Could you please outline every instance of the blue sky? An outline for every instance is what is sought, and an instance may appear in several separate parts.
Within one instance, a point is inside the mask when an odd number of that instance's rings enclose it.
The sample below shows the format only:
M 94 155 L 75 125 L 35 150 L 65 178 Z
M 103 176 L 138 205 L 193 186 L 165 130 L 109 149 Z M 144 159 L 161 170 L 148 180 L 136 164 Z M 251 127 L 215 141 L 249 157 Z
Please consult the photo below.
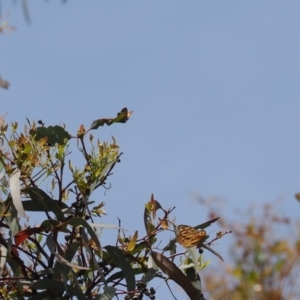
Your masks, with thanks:
M 298 218 L 299 205 L 294 199 L 294 194 L 300 191 L 300 161 L 299 156 L 300 134 L 300 55 L 300 1 L 156 1 L 69 1 L 65 4 L 48 1 L 30 2 L 29 8 L 32 24 L 28 27 L 23 16 L 21 6 L 13 1 L 1 1 L 2 14 L 10 12 L 8 21 L 18 29 L 10 34 L 0 36 L 1 58 L 0 75 L 11 83 L 9 91 L 0 89 L 1 112 L 8 112 L 7 121 L 18 120 L 21 124 L 27 118 L 36 120 L 41 119 L 49 126 L 65 122 L 70 133 L 75 133 L 81 122 L 87 126 L 96 118 L 113 116 L 125 106 L 134 111 L 130 122 L 100 129 L 94 134 L 104 141 L 114 135 L 124 154 L 111 179 L 112 189 L 106 193 L 99 192 L 96 197 L 105 202 L 108 215 L 102 222 L 116 223 L 116 217 L 121 218 L 123 226 L 131 231 L 142 226 L 142 211 L 152 192 L 165 208 L 176 206 L 177 223 L 196 225 L 205 221 L 207 212 L 192 195 L 223 197 L 222 210 L 224 217 L 239 220 L 236 211 L 245 209 L 251 205 L 282 199 L 281 206 L 289 217 Z M 221 240 L 217 250 L 226 252 Z

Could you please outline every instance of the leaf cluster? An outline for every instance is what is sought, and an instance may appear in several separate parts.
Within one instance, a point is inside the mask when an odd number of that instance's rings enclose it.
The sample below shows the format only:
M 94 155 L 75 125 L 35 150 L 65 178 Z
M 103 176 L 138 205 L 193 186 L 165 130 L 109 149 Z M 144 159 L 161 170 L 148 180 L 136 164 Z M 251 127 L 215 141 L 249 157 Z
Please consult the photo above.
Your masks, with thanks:
M 12 123 L 10 129 L 4 120 L 0 126 L 0 186 L 1 190 L 0 213 L 0 225 L 1 229 L 0 240 L 0 299 L 84 299 L 111 299 L 115 296 L 123 295 L 127 299 L 142 299 L 144 295 L 151 299 L 155 299 L 155 290 L 146 286 L 154 277 L 166 280 L 171 279 L 181 286 L 191 299 L 204 299 L 202 292 L 198 271 L 208 264 L 198 252 L 196 246 L 176 254 L 176 225 L 170 221 L 170 215 L 174 208 L 165 210 L 152 195 L 144 210 L 144 223 L 146 234 L 140 238 L 137 230 L 130 236 L 121 226 L 97 223 L 97 219 L 105 214 L 105 203 L 96 204 L 91 199 L 93 192 L 101 187 L 107 189 L 107 180 L 118 163 L 122 154 L 114 138 L 109 142 L 94 141 L 94 136 L 89 132 L 102 126 L 117 123 L 126 123 L 132 113 L 124 108 L 113 118 L 104 118 L 93 121 L 88 130 L 82 124 L 74 137 L 62 126 L 47 126 L 40 120 L 37 124 L 29 122 L 22 133 L 18 133 L 18 123 Z M 104 245 L 100 239 L 101 229 L 112 228 L 117 230 L 117 240 L 115 245 Z M 77 148 L 84 160 L 84 167 L 78 167 L 69 159 L 71 140 L 77 141 Z M 158 234 L 171 231 L 175 236 L 165 246 L 160 247 L 161 242 L 158 238 Z M 221 258 L 211 247 L 211 242 L 205 242 L 198 246 L 200 253 L 205 248 Z M 30 223 L 28 216 L 39 212 L 40 225 Z M 216 218 L 195 227 L 202 229 L 208 227 L 219 218 Z M 180 257 L 180 267 L 176 265 L 176 257 Z M 88 135 L 89 146 L 86 141 Z

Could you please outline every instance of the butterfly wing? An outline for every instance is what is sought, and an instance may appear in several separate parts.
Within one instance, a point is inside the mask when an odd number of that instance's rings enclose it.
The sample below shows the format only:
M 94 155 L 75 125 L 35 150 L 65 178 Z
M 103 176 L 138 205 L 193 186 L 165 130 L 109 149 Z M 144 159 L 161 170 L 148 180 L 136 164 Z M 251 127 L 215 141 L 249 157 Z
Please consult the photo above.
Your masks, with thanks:
M 201 243 L 206 237 L 207 236 L 205 231 L 203 230 L 198 231 L 194 228 L 190 226 L 184 225 L 179 225 L 177 228 L 177 236 L 176 238 L 178 243 L 187 248 L 195 246 Z

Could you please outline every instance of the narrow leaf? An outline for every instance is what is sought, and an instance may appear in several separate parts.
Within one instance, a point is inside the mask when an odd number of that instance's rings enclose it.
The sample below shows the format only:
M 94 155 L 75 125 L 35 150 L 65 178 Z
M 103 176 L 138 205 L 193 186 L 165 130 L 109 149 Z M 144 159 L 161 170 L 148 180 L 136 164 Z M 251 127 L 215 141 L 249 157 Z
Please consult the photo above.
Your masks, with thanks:
M 63 214 L 61 209 L 56 202 L 52 199 L 42 190 L 38 188 L 34 187 L 29 187 L 26 191 L 30 196 L 31 200 L 35 202 L 37 206 L 42 208 L 43 211 L 51 211 L 54 213 L 58 220 L 63 221 L 64 219 L 64 214 Z
M 116 288 L 115 288 L 111 286 L 106 286 L 104 288 L 103 287 L 104 293 L 98 295 L 92 298 L 92 300 L 109 300 L 113 299 L 114 295 L 115 297 Z
M 50 279 L 43 279 L 36 282 L 31 285 L 31 289 L 41 290 L 47 289 L 53 291 L 55 291 L 55 293 L 60 292 L 65 290 L 63 283 L 59 281 Z
M 110 121 L 108 125 L 111 125 L 113 123 L 126 123 L 128 119 L 129 119 L 133 112 L 134 111 L 128 112 L 128 111 L 126 107 L 122 109 L 121 112 L 118 113 L 117 117 Z
M 80 243 L 74 242 L 74 243 L 67 245 L 67 248 L 64 254 L 64 259 L 65 259 L 70 262 L 72 261 L 75 255 L 78 250 L 79 246 L 80 248 Z M 57 260 L 54 268 L 57 272 L 57 270 L 66 274 L 68 273 L 69 268 L 67 265 L 63 264 L 62 264 Z
M 52 236 L 52 234 L 49 234 L 46 239 L 46 243 L 49 249 L 52 254 L 55 254 L 56 246 L 56 244 Z
M 148 223 L 148 219 L 150 219 L 150 215 L 148 210 L 147 207 L 147 205 L 144 210 L 144 224 L 147 234 L 151 233 L 149 232 Z
M 15 171 L 10 178 L 10 187 L 12 199 L 14 205 L 19 214 L 23 217 L 26 218 L 26 216 L 22 203 L 21 199 L 20 186 L 20 181 L 19 179 L 20 175 L 20 171 L 18 170 L 19 171 Z
M 146 274 L 145 272 L 143 276 L 142 278 L 142 281 L 146 282 L 150 282 L 155 276 L 159 268 L 155 263 L 152 256 L 150 255 L 148 259 L 147 268 Z
M 204 244 L 203 244 L 200 246 L 206 249 L 218 257 L 224 262 L 224 261 L 221 255 L 215 251 L 210 247 Z
M 49 294 L 49 298 L 39 298 L 37 297 L 33 298 L 34 296 L 29 299 L 52 299 L 51 294 L 54 295 L 58 295 L 62 292 L 67 292 L 72 295 L 78 297 L 75 299 L 84 300 L 86 299 L 83 294 L 82 291 L 68 285 L 67 290 L 63 283 L 63 282 L 51 279 L 49 279 L 45 278 L 45 279 L 40 280 L 31 285 L 30 288 L 32 290 L 46 290 L 44 289 L 51 291 L 50 296 Z
M 26 211 L 41 212 L 45 211 L 45 205 L 42 203 L 36 201 L 30 200 L 24 200 L 26 201 L 22 201 L 23 207 L 25 210 Z M 53 207 L 57 207 L 57 206 L 62 209 L 66 209 L 69 207 L 64 202 L 60 202 L 57 200 L 56 200 L 49 198 L 48 200 L 49 202 L 47 203 L 51 204 L 50 207 L 49 211 L 53 212 Z
M 135 232 L 132 238 L 128 244 L 127 249 L 129 252 L 133 251 L 135 247 L 138 236 L 138 231 L 135 231 Z
M 3 270 L 4 264 L 5 266 L 6 260 L 7 249 L 4 245 L 0 244 L 0 254 L 1 252 L 0 261 L 0 270 Z
M 168 259 L 168 258 L 161 254 L 153 251 L 151 251 L 151 254 L 157 266 L 167 275 L 180 286 L 181 286 L 186 293 L 190 298 L 192 300 L 199 300 L 199 296 L 197 296 L 201 294 L 201 291 L 197 291 L 189 280 L 175 264 Z
M 92 129 L 96 129 L 99 127 L 104 125 L 105 124 L 109 126 L 113 124 L 114 123 L 126 123 L 128 119 L 129 119 L 133 112 L 134 111 L 128 112 L 128 111 L 126 107 L 125 106 L 117 115 L 117 117 L 113 118 L 104 118 L 93 121 L 90 127 L 91 131 Z
M 101 247 L 100 242 L 95 232 L 89 224 L 84 220 L 78 217 L 75 217 L 65 222 L 64 225 L 68 224 L 70 225 L 77 226 L 81 226 L 87 229 L 88 232 L 94 241 L 99 250 Z
M 188 251 L 193 262 L 195 271 L 195 275 L 198 274 L 199 270 L 199 264 L 198 259 L 200 255 L 196 250 L 196 247 L 189 247 L 191 248 L 187 248 L 187 252 Z
M 108 224 L 92 223 L 88 223 L 90 226 L 100 228 L 115 229 L 126 231 L 127 230 L 123 228 L 113 224 Z
M 110 255 L 113 260 L 123 272 L 125 278 L 127 289 L 127 291 L 134 291 L 135 289 L 135 277 L 134 272 L 128 260 L 122 251 L 118 248 L 114 246 L 106 246 L 104 247 Z
M 76 265 L 72 263 L 71 263 L 65 259 L 60 255 L 59 254 L 55 254 L 55 257 L 58 259 L 56 260 L 62 264 L 64 264 L 74 269 L 74 268 L 80 270 L 88 270 L 91 268 L 84 267 L 78 266 L 80 265 Z
M 213 223 L 217 221 L 220 217 L 216 217 L 216 218 L 210 220 L 206 222 L 201 224 L 194 227 L 196 229 L 204 229 L 211 225 Z

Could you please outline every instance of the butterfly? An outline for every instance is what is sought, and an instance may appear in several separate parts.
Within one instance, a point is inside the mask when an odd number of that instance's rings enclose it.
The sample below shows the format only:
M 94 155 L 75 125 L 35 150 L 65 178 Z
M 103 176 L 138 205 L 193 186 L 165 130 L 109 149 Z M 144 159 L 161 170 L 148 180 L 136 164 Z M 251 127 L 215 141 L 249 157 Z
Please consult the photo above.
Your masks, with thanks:
M 177 227 L 177 234 L 176 239 L 178 243 L 186 248 L 192 247 L 201 244 L 207 237 L 206 231 L 202 230 L 198 231 L 198 230 L 190 226 L 184 225 L 180 225 L 178 226 Z

